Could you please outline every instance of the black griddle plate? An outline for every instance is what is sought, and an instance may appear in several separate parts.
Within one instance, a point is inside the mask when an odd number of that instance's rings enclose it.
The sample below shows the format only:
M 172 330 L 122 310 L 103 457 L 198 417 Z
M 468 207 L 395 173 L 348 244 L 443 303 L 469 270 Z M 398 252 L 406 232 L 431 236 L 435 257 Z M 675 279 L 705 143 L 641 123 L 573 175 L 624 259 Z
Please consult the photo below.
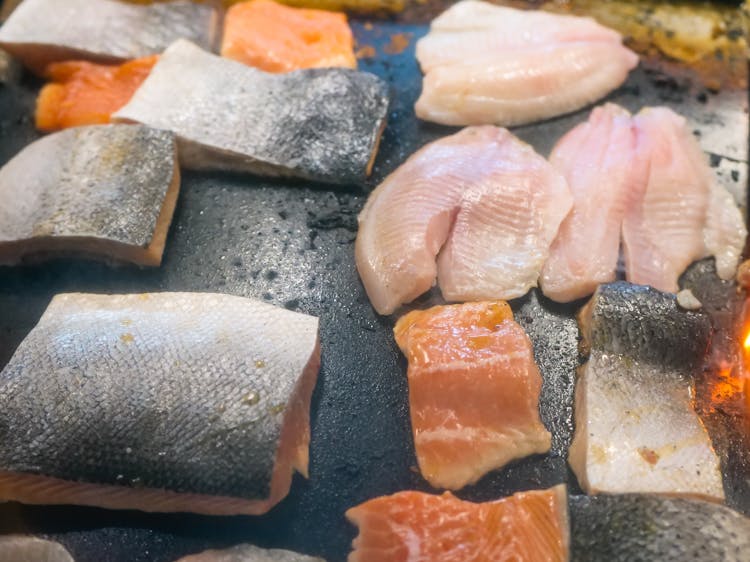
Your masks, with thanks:
M 374 172 L 366 187 L 339 188 L 242 176 L 186 173 L 161 268 L 148 270 L 126 267 L 113 269 L 91 261 L 61 260 L 40 265 L 0 269 L 0 365 L 4 365 L 39 318 L 54 294 L 64 292 L 214 291 L 256 298 L 321 317 L 322 369 L 313 399 L 310 480 L 295 476 L 290 496 L 264 517 L 210 517 L 179 514 L 148 514 L 62 506 L 41 507 L 10 504 L 0 507 L 0 532 L 32 532 L 61 541 L 79 562 L 169 561 L 206 548 L 250 542 L 266 547 L 281 547 L 321 556 L 331 562 L 344 561 L 356 530 L 344 518 L 345 510 L 369 498 L 406 489 L 432 491 L 417 472 L 409 423 L 405 365 L 391 334 L 394 318 L 380 318 L 371 308 L 356 271 L 353 256 L 357 214 L 371 188 L 422 145 L 456 130 L 418 122 L 412 108 L 421 88 L 421 76 L 414 57 L 414 41 L 426 32 L 427 26 L 377 22 L 371 26 L 358 22 L 353 25 L 359 44 L 375 46 L 378 57 L 360 60 L 360 68 L 385 78 L 392 85 L 392 106 Z M 579 361 L 575 305 L 557 305 L 533 293 L 512 303 L 518 319 L 530 334 L 543 375 L 542 418 L 554 435 L 552 453 L 529 458 L 494 472 L 457 495 L 476 501 L 491 500 L 520 490 L 568 483 L 571 493 L 581 493 L 565 461 L 571 438 L 574 374 Z M 742 126 L 710 110 L 714 95 L 640 67 L 610 99 L 634 111 L 642 106 L 668 103 L 686 115 L 697 110 L 704 120 L 734 133 Z M 0 165 L 37 137 L 31 117 L 39 83 L 26 76 L 20 85 L 0 86 Z M 558 137 L 589 114 L 588 110 L 514 131 L 546 156 Z M 730 504 L 750 513 L 746 465 L 729 471 Z M 744 163 L 715 157 L 713 162 L 742 183 L 746 177 Z M 407 33 L 411 43 L 403 53 L 388 53 L 392 34 Z M 416 307 L 440 301 L 436 293 L 418 300 Z M 709 285 L 727 293 L 733 289 L 717 283 L 708 270 Z M 741 132 L 738 151 L 745 156 L 746 131 Z

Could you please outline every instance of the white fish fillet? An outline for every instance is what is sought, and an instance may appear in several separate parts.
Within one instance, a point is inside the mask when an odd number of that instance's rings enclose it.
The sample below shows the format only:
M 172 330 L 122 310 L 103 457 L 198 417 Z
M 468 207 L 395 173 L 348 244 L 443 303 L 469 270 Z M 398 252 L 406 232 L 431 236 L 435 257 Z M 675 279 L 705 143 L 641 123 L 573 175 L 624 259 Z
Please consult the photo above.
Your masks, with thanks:
M 588 121 L 574 128 L 557 143 L 550 156 L 550 163 L 564 174 L 574 198 L 573 209 L 563 222 L 559 233 L 550 250 L 550 255 L 542 271 L 540 282 L 544 295 L 559 302 L 567 302 L 590 295 L 599 284 L 614 281 L 619 256 L 621 227 L 627 208 L 635 203 L 645 188 L 648 171 L 647 162 L 636 149 L 636 135 L 629 112 L 616 105 L 606 104 L 593 110 Z
M 321 558 L 313 557 L 286 550 L 276 549 L 265 549 L 249 544 L 243 544 L 221 550 L 207 550 L 198 554 L 190 555 L 180 559 L 175 562 L 326 562 Z
M 28 536 L 16 535 L 8 535 L 0 537 L 0 561 L 5 562 L 74 562 L 74 560 L 68 551 L 59 543 Z
M 389 314 L 431 288 L 437 278 L 445 299 L 458 301 L 514 298 L 524 295 L 536 282 L 560 223 L 570 210 L 573 200 L 564 178 L 530 147 L 504 129 L 487 126 L 468 128 L 425 146 L 382 182 L 370 196 L 359 218 L 360 227 L 355 250 L 358 270 L 374 308 L 381 314 Z

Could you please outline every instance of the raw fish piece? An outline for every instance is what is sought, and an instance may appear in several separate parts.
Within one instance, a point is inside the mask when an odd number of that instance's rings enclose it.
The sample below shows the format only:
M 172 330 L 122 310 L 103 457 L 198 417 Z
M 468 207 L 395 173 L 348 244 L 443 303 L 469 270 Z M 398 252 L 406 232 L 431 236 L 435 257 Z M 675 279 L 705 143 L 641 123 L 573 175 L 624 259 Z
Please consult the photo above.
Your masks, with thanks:
M 348 557 L 349 562 L 464 562 L 493 562 L 503 560 L 522 562 L 563 562 L 568 560 L 569 528 L 565 486 L 561 485 L 547 490 L 521 492 L 499 500 L 478 504 L 460 500 L 448 492 L 440 496 L 408 491 L 373 499 L 347 511 L 346 517 L 360 529 L 353 543 L 354 550 Z
M 678 562 L 690 560 L 705 562 L 746 562 L 750 551 L 750 519 L 724 506 L 701 501 L 640 495 L 627 495 L 609 496 L 604 495 L 595 497 L 575 496 L 570 497 L 571 535 L 571 558 L 581 562 L 599 562 L 603 560 L 611 562 Z
M 176 40 L 182 38 L 190 40 L 207 49 L 212 49 L 219 33 L 217 11 L 209 6 L 182 1 L 139 6 L 113 0 L 25 0 L 0 28 L 0 45 L 34 71 L 41 74 L 48 64 L 67 60 L 87 60 L 103 63 L 115 63 L 160 53 Z
M 588 121 L 574 128 L 557 143 L 550 156 L 550 163 L 563 173 L 573 194 L 574 204 L 571 212 L 563 222 L 557 237 L 551 246 L 550 255 L 542 270 L 540 284 L 546 296 L 559 302 L 569 302 L 592 294 L 599 284 L 614 281 L 620 249 L 620 233 L 626 210 L 637 202 L 645 189 L 649 163 L 636 149 L 636 134 L 629 112 L 611 103 L 593 109 Z
M 466 0 L 455 4 L 432 21 L 429 34 L 417 41 L 416 54 L 424 73 L 439 65 L 461 62 L 489 53 L 499 53 L 512 50 L 519 51 L 538 45 L 572 42 L 601 42 L 621 43 L 621 35 L 615 31 L 599 24 L 593 18 L 561 15 L 535 10 L 520 10 L 475 0 Z
M 0 170 L 0 264 L 14 264 L 28 257 L 32 259 L 72 254 L 119 262 L 130 262 L 154 267 L 160 264 L 180 185 L 175 139 L 172 133 L 141 126 L 103 125 L 69 129 L 40 139 L 25 148 Z
M 308 69 L 280 75 L 266 73 L 206 52 L 187 41 L 178 41 L 166 50 L 147 79 L 128 104 L 114 115 L 115 120 L 134 121 L 176 132 L 179 140 L 182 165 L 190 168 L 249 172 L 275 176 L 290 176 L 335 183 L 355 183 L 364 180 L 370 171 L 385 122 L 388 105 L 388 89 L 385 83 L 373 75 L 346 69 Z
M 354 40 L 345 14 L 318 10 L 291 8 L 270 0 L 251 0 L 233 6 L 227 11 L 220 55 L 269 72 L 285 72 L 305 68 L 328 67 L 340 67 L 357 68 L 357 63 L 354 53 Z
M 0 537 L 0 561 L 7 562 L 74 562 L 74 560 L 67 550 L 59 543 L 28 536 L 14 535 L 9 535 Z
M 519 51 L 501 51 L 472 58 L 464 62 L 435 66 L 424 76 L 422 93 L 415 106 L 417 116 L 422 119 L 448 125 L 495 124 L 505 126 L 520 125 L 575 111 L 602 98 L 624 82 L 628 74 L 638 63 L 638 56 L 619 44 L 612 42 L 543 43 Z
M 151 71 L 159 57 L 154 56 L 133 60 L 119 66 L 95 64 L 83 61 L 68 61 L 49 65 L 45 73 L 51 82 L 43 87 L 37 100 L 35 119 L 37 128 L 44 131 L 52 131 L 77 126 L 109 123 L 112 114 L 126 104 Z
M 717 183 L 706 158 L 682 117 L 665 107 L 643 109 L 634 119 L 638 132 L 638 148 L 650 162 L 648 181 L 644 196 L 626 212 L 622 230 L 627 277 L 630 282 L 653 286 L 661 291 L 678 292 L 678 278 L 693 261 L 711 255 L 716 256 L 718 275 L 724 279 L 731 279 L 735 274 L 747 233 L 742 216 L 731 195 Z
M 180 511 L 220 515 L 265 513 L 288 493 L 294 469 L 308 476 L 309 406 L 319 367 L 318 319 L 236 296 L 192 293 L 155 293 L 129 295 L 63 294 L 56 297 L 0 375 L 0 499 L 35 504 L 73 504 L 157 512 Z
M 534 359 L 531 342 L 521 326 L 514 322 L 510 307 L 502 301 L 436 307 L 409 313 L 398 321 L 394 329 L 396 341 L 408 360 L 410 414 L 417 458 L 422 475 L 434 487 L 455 490 L 476 482 L 489 471 L 500 468 L 512 460 L 550 450 L 551 435 L 540 421 L 538 407 L 542 379 Z
M 585 346 L 590 349 L 590 356 L 577 381 L 575 410 L 576 428 L 568 459 L 583 490 L 589 493 L 656 493 L 687 496 L 723 501 L 724 493 L 719 461 L 705 428 L 693 407 L 693 375 L 700 370 L 709 345 L 711 326 L 707 316 L 678 308 L 675 295 L 656 291 L 652 288 L 619 282 L 601 286 L 581 313 L 580 322 Z
M 313 557 L 300 554 L 286 550 L 274 549 L 264 549 L 248 544 L 244 544 L 222 550 L 209 550 L 182 558 L 176 562 L 326 562 L 321 558 Z
M 536 282 L 560 223 L 570 210 L 573 200 L 564 178 L 530 147 L 503 129 L 487 126 L 468 128 L 423 147 L 383 181 L 372 193 L 359 217 L 359 229 L 355 250 L 358 270 L 373 306 L 381 314 L 389 314 L 431 288 L 437 277 L 445 299 L 458 301 L 514 298 L 524 295 Z

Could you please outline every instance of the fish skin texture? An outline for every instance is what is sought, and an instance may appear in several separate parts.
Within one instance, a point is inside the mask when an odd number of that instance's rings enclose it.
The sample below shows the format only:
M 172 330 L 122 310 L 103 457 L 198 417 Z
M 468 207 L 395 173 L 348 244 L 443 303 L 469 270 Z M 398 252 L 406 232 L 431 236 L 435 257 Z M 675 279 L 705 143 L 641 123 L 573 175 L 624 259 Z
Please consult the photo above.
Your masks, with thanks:
M 569 455 L 569 462 L 583 490 L 589 493 L 657 493 L 723 501 L 724 493 L 719 461 L 706 430 L 693 407 L 693 375 L 700 369 L 708 348 L 711 334 L 710 320 L 705 314 L 680 309 L 673 294 L 659 292 L 650 287 L 619 282 L 600 286 L 579 317 L 585 348 L 591 349 L 589 359 L 580 371 L 577 383 L 575 408 L 576 428 Z
M 0 377 L 0 499 L 43 504 L 66 503 L 148 511 L 186 511 L 209 514 L 263 514 L 288 493 L 294 468 L 307 476 L 309 438 L 309 405 L 319 366 L 318 319 L 236 296 L 193 293 L 153 293 L 138 295 L 65 294 L 56 296 L 36 326 L 21 344 Z
M 620 235 L 623 220 L 628 208 L 636 203 L 645 190 L 648 173 L 648 161 L 637 149 L 637 136 L 629 113 L 617 105 L 609 103 L 593 110 L 588 121 L 574 128 L 557 143 L 550 156 L 550 163 L 565 176 L 574 198 L 573 209 L 563 222 L 557 237 L 551 246 L 550 255 L 542 270 L 540 284 L 546 296 L 558 302 L 568 302 L 591 295 L 599 284 L 614 281 L 620 252 Z
M 459 301 L 515 298 L 523 295 L 535 284 L 559 225 L 572 206 L 572 197 L 563 177 L 544 159 L 506 130 L 490 126 L 468 128 L 427 145 L 415 153 L 373 191 L 359 216 L 359 230 L 355 247 L 357 267 L 373 307 L 381 314 L 389 314 L 431 288 L 437 278 L 445 299 Z
M 388 86 L 374 75 L 347 69 L 307 69 L 284 74 L 270 74 L 206 52 L 187 41 L 181 40 L 170 46 L 128 104 L 113 115 L 115 120 L 134 121 L 173 131 L 178 136 L 182 164 L 188 168 L 256 173 L 261 175 L 286 176 L 335 183 L 360 183 L 369 174 L 385 122 L 388 105 Z
M 219 35 L 219 14 L 215 8 L 186 1 L 179 1 L 140 6 L 112 0 L 25 0 L 11 15 L 0 29 L 0 45 L 34 71 L 41 74 L 49 63 L 70 60 L 90 60 L 95 62 L 114 63 L 161 53 L 177 39 L 184 38 L 192 41 L 207 49 L 213 49 Z
M 542 379 L 534 359 L 531 341 L 520 325 L 515 322 L 509 306 L 503 301 L 432 307 L 428 310 L 411 312 L 397 321 L 394 331 L 397 343 L 407 358 L 411 423 L 417 459 L 422 475 L 433 487 L 457 490 L 477 482 L 481 477 L 513 460 L 549 451 L 552 437 L 539 418 L 539 397 Z
M 28 536 L 16 535 L 9 535 L 0 537 L 0 561 L 7 562 L 74 562 L 74 560 L 68 551 L 60 544 L 56 542 Z
M 723 505 L 679 498 L 669 498 L 635 494 L 612 496 L 573 496 L 569 498 L 571 521 L 571 558 L 581 562 L 598 562 L 605 560 L 612 562 L 677 562 L 690 560 L 704 562 L 747 562 L 750 549 L 750 519 Z
M 743 218 L 732 197 L 716 180 L 705 155 L 687 126 L 686 120 L 666 107 L 644 108 L 634 119 L 638 132 L 638 147 L 649 160 L 649 175 L 645 195 L 627 211 L 622 228 L 623 245 L 628 281 L 651 286 L 661 291 L 678 292 L 678 278 L 692 262 L 710 255 L 716 256 L 717 272 L 722 279 L 728 280 L 734 277 L 747 233 Z
M 520 492 L 506 498 L 479 504 L 460 500 L 447 491 L 440 496 L 410 491 L 375 498 L 348 510 L 345 516 L 359 528 L 359 534 L 354 540 L 348 562 L 464 562 L 495 562 L 501 560 L 524 562 L 566 562 L 569 557 L 569 525 L 565 486 L 559 485 L 549 489 Z
M 198 554 L 190 555 L 182 558 L 175 562 L 326 562 L 321 558 L 309 556 L 286 550 L 276 549 L 264 549 L 248 544 L 244 544 L 221 550 L 207 550 Z
M 180 179 L 174 134 L 142 126 L 103 125 L 68 129 L 42 138 L 27 146 L 0 170 L 0 256 L 0 264 L 13 264 L 25 259 L 73 254 L 113 261 L 128 261 L 143 265 L 155 266 L 160 264 L 168 230 L 179 190 Z

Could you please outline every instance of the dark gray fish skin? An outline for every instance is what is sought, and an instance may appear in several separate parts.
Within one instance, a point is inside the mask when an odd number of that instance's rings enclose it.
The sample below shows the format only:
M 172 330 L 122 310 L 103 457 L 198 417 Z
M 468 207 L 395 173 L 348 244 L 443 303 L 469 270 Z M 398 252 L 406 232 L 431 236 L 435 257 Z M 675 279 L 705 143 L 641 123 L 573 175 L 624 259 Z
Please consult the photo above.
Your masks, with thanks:
M 580 562 L 747 562 L 750 558 L 750 519 L 724 506 L 702 501 L 633 494 L 622 495 L 570 496 L 569 503 L 571 518 L 571 559 Z
M 270 74 L 206 52 L 187 41 L 181 40 L 169 47 L 130 102 L 112 116 L 117 120 L 142 123 L 155 127 L 174 131 L 180 142 L 181 164 L 187 168 L 244 172 L 275 176 L 289 176 L 318 181 L 343 184 L 362 182 L 369 174 L 385 122 L 389 102 L 387 84 L 372 74 L 347 69 L 310 69 L 281 74 Z
M 219 14 L 213 7 L 182 0 L 148 5 L 136 5 L 114 0 L 26 0 L 14 10 L 0 29 L 0 45 L 20 59 L 24 64 L 40 74 L 48 63 L 64 60 L 83 59 L 105 62 L 118 62 L 160 53 L 177 39 L 186 38 L 208 49 L 216 47 L 219 33 Z
M 175 562 L 326 562 L 321 558 L 313 557 L 286 550 L 276 549 L 263 549 L 253 545 L 247 544 L 243 544 L 222 550 L 209 550 L 182 558 Z
M 47 488 L 41 501 L 55 504 L 55 487 L 102 484 L 130 492 L 164 491 L 266 501 L 272 491 L 272 480 L 288 412 L 294 410 L 301 378 L 312 364 L 312 385 L 317 374 L 317 318 L 241 297 L 194 293 L 156 293 L 140 295 L 63 294 L 55 297 L 32 332 L 25 339 L 0 375 L 0 473 L 53 477 L 60 481 Z M 17 489 L 0 479 L 0 498 L 13 500 Z M 154 501 L 137 509 L 161 511 Z M 119 507 L 96 500 L 83 504 Z M 304 443 L 304 468 L 306 472 L 307 449 Z
M 0 264 L 14 264 L 28 254 L 78 253 L 118 261 L 132 261 L 145 265 L 160 264 L 164 242 L 179 188 L 179 171 L 177 167 L 176 142 L 171 132 L 141 126 L 103 125 L 68 129 L 42 138 L 26 147 L 0 170 Z
M 634 360 L 682 370 L 693 370 L 699 367 L 706 356 L 712 331 L 710 320 L 707 315 L 699 312 L 687 311 L 678 306 L 675 295 L 658 291 L 650 287 L 622 282 L 615 282 L 600 286 L 590 301 L 579 314 L 585 348 L 598 350 L 604 353 L 622 354 Z

